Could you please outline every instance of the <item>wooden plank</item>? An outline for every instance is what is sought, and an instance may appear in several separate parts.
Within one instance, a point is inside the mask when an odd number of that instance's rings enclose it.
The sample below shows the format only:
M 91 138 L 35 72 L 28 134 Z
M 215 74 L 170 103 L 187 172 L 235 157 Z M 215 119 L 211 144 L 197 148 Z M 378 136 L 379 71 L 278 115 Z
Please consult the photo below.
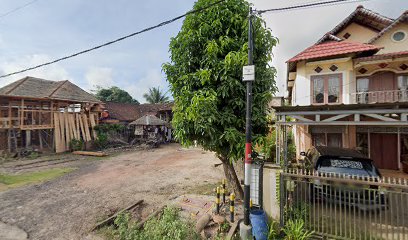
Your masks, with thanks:
M 54 113 L 53 116 L 54 114 L 53 120 L 54 118 L 54 135 L 55 149 L 56 153 L 60 153 L 63 152 L 61 148 L 61 137 L 60 128 L 59 117 L 59 113 Z
M 95 115 L 91 113 L 90 112 L 89 118 L 90 116 L 90 122 L 92 130 L 92 133 L 95 140 L 97 137 L 96 130 L 95 132 L 94 128 L 96 125 L 95 119 Z
M 71 152 L 76 155 L 92 156 L 102 157 L 107 156 L 107 154 L 103 152 L 98 152 L 82 151 L 73 151 L 75 152 Z
M 96 224 L 96 225 L 91 231 L 97 230 L 98 229 L 109 224 L 112 224 L 116 218 L 119 214 L 132 209 L 141 204 L 145 200 L 140 200 L 135 203 L 119 211 L 110 217 Z
M 79 116 L 76 112 L 75 116 L 76 130 L 78 137 L 79 141 L 81 138 L 81 130 L 80 125 Z
M 70 128 L 70 129 L 72 136 L 73 139 L 79 140 L 79 136 L 78 138 L 77 133 L 75 128 L 76 128 L 75 124 L 74 115 L 73 113 L 71 114 L 69 114 Z
M 64 128 L 65 132 L 66 142 L 65 141 L 66 149 L 69 149 L 69 144 L 71 140 L 70 123 L 69 125 L 68 113 L 66 112 L 63 113 L 64 117 L 65 129 Z
M 86 114 L 84 114 L 82 115 L 83 119 L 83 122 L 85 130 L 87 141 L 91 141 L 92 140 L 91 137 L 90 133 L 89 126 L 88 118 Z
M 86 136 L 85 129 L 83 125 L 82 116 L 82 114 L 79 114 L 78 117 L 78 121 L 80 125 L 82 136 L 84 142 L 85 142 L 87 141 Z
M 143 228 L 145 223 L 149 220 L 158 215 L 166 208 L 167 204 L 166 204 L 162 206 L 161 207 L 151 214 L 145 219 L 140 222 L 136 225 L 136 229 L 141 229 Z
M 65 127 L 65 122 L 64 115 L 63 113 L 59 113 L 59 122 L 61 135 L 60 139 L 61 145 L 61 149 L 63 148 L 65 152 L 66 150 L 66 144 Z
M 232 239 L 234 235 L 237 231 L 239 224 L 242 220 L 237 220 L 239 221 L 235 221 L 231 227 L 227 235 L 226 240 L 230 240 Z

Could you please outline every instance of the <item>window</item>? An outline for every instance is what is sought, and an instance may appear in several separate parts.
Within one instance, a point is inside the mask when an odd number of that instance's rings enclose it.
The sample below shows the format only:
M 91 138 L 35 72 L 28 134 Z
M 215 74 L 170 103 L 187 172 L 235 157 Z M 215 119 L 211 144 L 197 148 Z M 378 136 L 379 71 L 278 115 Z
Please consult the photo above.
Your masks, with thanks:
M 342 146 L 342 134 L 340 133 L 316 133 L 312 134 L 312 141 L 314 146 L 321 146 L 336 147 L 341 148 Z
M 398 76 L 398 89 L 401 90 L 407 90 L 408 88 L 408 75 L 400 75 L 402 76 Z
M 402 31 L 398 31 L 394 32 L 392 36 L 392 40 L 396 42 L 399 42 L 404 40 L 406 36 L 406 33 Z
M 400 101 L 408 101 L 408 75 L 402 75 L 398 76 L 398 88 L 400 96 L 399 102 Z
M 325 79 L 316 77 L 316 78 L 313 79 L 313 102 L 316 103 L 324 103 L 324 80 Z
M 328 103 L 339 103 L 340 93 L 340 80 L 338 75 L 333 75 L 328 78 Z
M 368 92 L 369 83 L 369 79 L 367 78 L 359 78 L 361 79 L 357 79 L 357 92 L 360 93 L 364 92 Z
M 326 137 L 324 133 L 320 133 L 318 134 L 314 134 L 312 135 L 313 143 L 314 146 L 325 146 L 326 144 Z
M 313 96 L 312 103 L 315 104 L 330 104 L 341 103 L 341 89 L 342 85 L 341 74 L 331 74 L 329 75 L 316 75 L 311 77 L 312 83 L 312 98 Z
M 369 79 L 367 78 L 360 78 L 358 79 L 357 80 L 357 87 L 356 102 L 359 103 L 368 103 L 368 97 Z

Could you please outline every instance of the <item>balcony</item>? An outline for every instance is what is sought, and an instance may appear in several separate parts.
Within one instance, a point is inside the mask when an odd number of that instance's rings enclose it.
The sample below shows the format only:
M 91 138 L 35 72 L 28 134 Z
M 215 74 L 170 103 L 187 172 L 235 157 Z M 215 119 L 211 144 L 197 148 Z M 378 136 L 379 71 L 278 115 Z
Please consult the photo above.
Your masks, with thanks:
M 359 92 L 355 93 L 351 93 L 351 103 L 363 104 L 382 103 L 406 102 L 408 102 L 408 91 L 407 89 L 405 90 L 393 90 L 379 91 Z

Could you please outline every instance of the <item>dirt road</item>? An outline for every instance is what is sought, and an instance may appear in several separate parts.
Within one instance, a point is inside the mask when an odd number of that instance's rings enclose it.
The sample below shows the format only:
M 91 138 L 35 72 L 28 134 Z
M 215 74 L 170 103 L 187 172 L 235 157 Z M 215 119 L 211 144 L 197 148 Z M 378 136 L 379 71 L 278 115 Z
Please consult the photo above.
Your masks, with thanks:
M 188 189 L 198 185 L 215 182 L 222 178 L 222 168 L 215 168 L 214 164 L 220 162 L 215 157 L 213 153 L 205 152 L 200 149 L 183 149 L 177 144 L 171 144 L 152 150 L 143 150 L 128 152 L 103 160 L 94 160 L 90 163 L 85 162 L 74 171 L 62 177 L 44 183 L 6 191 L 0 193 L 0 221 L 17 226 L 27 232 L 30 239 L 84 239 L 97 221 L 116 211 L 133 203 L 140 199 L 144 199 L 146 203 L 142 215 L 147 214 L 173 196 L 181 195 Z

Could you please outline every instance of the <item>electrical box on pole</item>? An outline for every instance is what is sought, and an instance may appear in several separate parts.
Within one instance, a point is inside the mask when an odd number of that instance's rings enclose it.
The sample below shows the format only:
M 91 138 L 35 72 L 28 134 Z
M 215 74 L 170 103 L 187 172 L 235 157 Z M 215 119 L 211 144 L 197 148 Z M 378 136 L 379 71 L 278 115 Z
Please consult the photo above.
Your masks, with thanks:
M 255 79 L 255 65 L 247 65 L 249 66 L 244 66 L 243 69 L 243 81 L 254 81 Z

